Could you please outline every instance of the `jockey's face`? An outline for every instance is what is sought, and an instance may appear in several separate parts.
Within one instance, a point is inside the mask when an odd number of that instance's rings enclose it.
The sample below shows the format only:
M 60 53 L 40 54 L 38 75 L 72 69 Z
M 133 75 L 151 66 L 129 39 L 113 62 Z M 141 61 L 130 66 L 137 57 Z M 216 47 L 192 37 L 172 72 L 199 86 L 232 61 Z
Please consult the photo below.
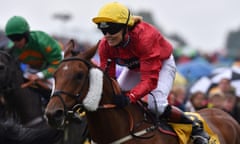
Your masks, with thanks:
M 14 42 L 14 46 L 18 48 L 23 48 L 25 46 L 26 42 L 26 38 L 21 38 L 23 39 L 16 41 L 12 41 Z
M 111 34 L 107 33 L 104 35 L 108 43 L 111 47 L 117 46 L 122 40 L 123 38 L 122 37 L 123 29 L 118 32 L 114 34 Z

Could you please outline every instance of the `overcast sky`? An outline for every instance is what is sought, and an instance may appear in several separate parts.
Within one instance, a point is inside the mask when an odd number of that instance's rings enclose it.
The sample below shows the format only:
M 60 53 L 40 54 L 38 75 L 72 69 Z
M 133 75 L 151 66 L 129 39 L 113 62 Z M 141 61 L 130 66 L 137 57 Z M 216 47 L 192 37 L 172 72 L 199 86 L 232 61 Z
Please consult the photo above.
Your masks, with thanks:
M 226 35 L 229 31 L 240 29 L 240 0 L 118 0 L 129 7 L 131 11 L 147 10 L 152 12 L 154 20 L 168 33 L 176 32 L 183 36 L 190 44 L 194 48 L 206 50 L 215 50 L 224 47 Z M 31 29 L 45 31 L 49 33 L 65 33 L 65 31 L 76 31 L 75 36 L 89 38 L 89 36 L 84 36 L 84 33 L 95 31 L 96 26 L 92 23 L 91 19 L 97 15 L 99 8 L 108 2 L 112 2 L 109 0 L 5 0 L 0 2 L 0 28 L 3 29 L 8 19 L 14 15 L 20 15 L 25 17 L 29 22 Z M 73 16 L 71 20 L 65 23 L 53 18 L 54 13 L 69 13 Z

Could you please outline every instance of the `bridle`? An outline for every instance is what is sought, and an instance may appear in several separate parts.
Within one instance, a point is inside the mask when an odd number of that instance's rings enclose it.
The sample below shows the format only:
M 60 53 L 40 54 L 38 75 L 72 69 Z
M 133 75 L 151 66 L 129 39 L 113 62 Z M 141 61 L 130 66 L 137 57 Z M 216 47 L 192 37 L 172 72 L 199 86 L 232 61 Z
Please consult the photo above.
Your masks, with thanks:
M 73 113 L 74 113 L 78 110 L 80 110 L 78 109 L 84 110 L 84 108 L 83 104 L 79 103 L 79 99 L 82 95 L 82 93 L 81 93 L 85 86 L 88 86 L 85 84 L 88 80 L 89 78 L 89 74 L 87 77 L 86 76 L 83 82 L 83 85 L 80 90 L 79 93 L 75 94 L 72 94 L 68 92 L 60 90 L 54 90 L 50 98 L 56 97 L 57 96 L 60 100 L 64 107 L 64 113 L 66 117 L 71 117 Z M 76 57 L 69 57 L 71 58 L 66 58 L 61 61 L 61 63 L 62 63 L 70 61 L 78 61 L 83 62 L 88 68 L 88 72 L 92 66 L 93 68 L 92 64 L 91 64 L 87 61 L 83 59 Z M 76 103 L 72 108 L 69 108 L 64 101 L 61 95 L 63 94 L 66 95 L 72 98 L 73 99 L 75 99 Z
M 87 111 L 83 103 L 79 102 L 79 101 L 82 96 L 82 90 L 86 87 L 88 86 L 89 88 L 89 84 L 85 84 L 89 81 L 89 75 L 90 69 L 94 67 L 95 66 L 86 60 L 78 57 L 70 57 L 62 60 L 61 63 L 67 62 L 70 61 L 78 61 L 82 62 L 87 66 L 88 70 L 88 74 L 85 78 L 83 82 L 83 86 L 82 86 L 77 94 L 73 94 L 62 90 L 54 90 L 50 98 L 57 97 L 59 98 L 64 108 L 64 114 L 66 119 L 70 118 L 76 114 L 76 112 L 79 113 L 83 111 Z M 65 95 L 69 97 L 70 97 L 76 101 L 76 104 L 72 107 L 68 107 L 64 101 L 61 95 Z M 116 108 L 116 105 L 114 104 L 103 104 L 98 106 L 98 109 L 107 109 Z M 114 91 L 113 89 L 113 95 L 116 95 Z M 111 81 L 110 79 L 109 77 L 109 81 Z

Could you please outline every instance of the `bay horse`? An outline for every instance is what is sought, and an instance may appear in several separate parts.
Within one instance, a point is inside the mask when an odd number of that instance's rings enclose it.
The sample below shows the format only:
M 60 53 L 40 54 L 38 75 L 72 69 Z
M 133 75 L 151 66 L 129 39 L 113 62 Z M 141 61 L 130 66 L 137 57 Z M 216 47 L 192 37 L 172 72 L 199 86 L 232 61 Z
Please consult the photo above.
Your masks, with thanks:
M 53 91 L 49 102 L 46 107 L 45 112 L 49 124 L 54 127 L 62 127 L 65 120 L 68 116 L 69 111 L 73 111 L 82 110 L 86 112 L 89 132 L 93 143 L 102 144 L 120 144 L 118 143 L 131 144 L 180 144 L 177 136 L 171 134 L 160 132 L 152 122 L 154 121 L 149 121 L 149 116 L 144 109 L 144 103 L 129 104 L 127 107 L 116 107 L 113 102 L 113 97 L 121 91 L 120 88 L 115 81 L 110 78 L 106 73 L 98 68 L 91 60 L 91 59 L 96 53 L 98 46 L 94 46 L 81 53 L 74 55 L 72 51 L 74 47 L 74 41 L 70 41 L 65 52 L 64 58 L 56 71 L 54 75 L 55 82 Z M 228 114 L 218 109 L 205 109 L 198 112 L 205 120 L 214 133 L 217 135 L 221 144 L 239 144 L 240 140 L 239 136 L 240 130 L 238 123 Z M 214 142 L 211 144 L 219 144 Z M 188 144 L 192 143 L 190 140 Z
M 6 135 L 4 137 L 8 139 L 6 143 L 10 143 L 8 140 L 15 137 L 14 142 L 18 144 L 18 141 L 24 142 L 31 141 L 32 143 L 36 143 L 53 144 L 53 142 L 60 144 L 78 144 L 85 140 L 83 139 L 78 140 L 71 138 L 77 134 L 83 135 L 85 129 L 81 128 L 75 128 L 79 126 L 84 127 L 81 122 L 75 121 L 70 123 L 62 130 L 56 130 L 49 126 L 44 117 L 44 109 L 45 107 L 41 99 L 41 94 L 45 93 L 47 95 L 48 91 L 40 93 L 36 89 L 31 86 L 31 83 L 27 82 L 23 76 L 23 71 L 21 70 L 19 62 L 12 56 L 10 52 L 6 51 L 0 51 L 0 96 L 4 97 L 5 105 L 5 116 L 0 118 L 0 127 L 5 127 L 1 132 Z M 49 90 L 49 95 L 50 97 L 51 90 Z M 10 133 L 5 133 L 8 131 Z M 38 84 L 42 85 L 41 83 Z

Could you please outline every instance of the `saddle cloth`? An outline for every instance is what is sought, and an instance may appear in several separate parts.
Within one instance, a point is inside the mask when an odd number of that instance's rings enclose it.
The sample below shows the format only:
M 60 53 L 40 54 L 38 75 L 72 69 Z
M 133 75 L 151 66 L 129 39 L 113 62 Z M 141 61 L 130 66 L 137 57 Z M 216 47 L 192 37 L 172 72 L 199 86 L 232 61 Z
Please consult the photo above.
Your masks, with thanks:
M 190 124 L 181 124 L 173 123 L 169 123 L 177 134 L 179 138 L 179 143 L 182 144 L 187 144 L 189 142 L 191 134 L 192 129 L 192 125 Z M 209 144 L 220 144 L 218 137 L 210 128 L 206 122 L 200 115 L 201 114 L 189 112 L 185 112 L 187 116 L 189 116 L 192 120 L 198 122 L 196 121 L 201 121 L 203 125 L 204 131 L 208 133 L 210 137 Z

